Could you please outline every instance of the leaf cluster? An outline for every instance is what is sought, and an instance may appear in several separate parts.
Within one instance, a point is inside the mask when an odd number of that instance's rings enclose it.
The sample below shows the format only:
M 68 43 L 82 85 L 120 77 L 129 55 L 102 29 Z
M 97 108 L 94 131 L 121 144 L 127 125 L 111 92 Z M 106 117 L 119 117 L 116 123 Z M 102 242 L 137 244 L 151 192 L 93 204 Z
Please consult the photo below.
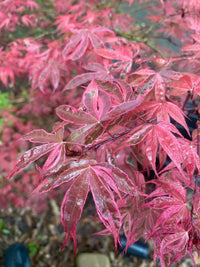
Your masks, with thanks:
M 34 162 L 40 179 L 33 193 L 42 194 L 64 186 L 65 194 L 61 207 L 61 219 L 66 236 L 63 246 L 72 238 L 76 249 L 76 226 L 81 217 L 87 196 L 91 192 L 99 219 L 105 228 L 99 234 L 113 234 L 116 249 L 119 242 L 119 232 L 123 231 L 127 239 L 127 247 L 142 237 L 153 240 L 155 246 L 154 261 L 159 257 L 162 266 L 167 266 L 185 256 L 188 252 L 194 261 L 193 252 L 199 253 L 200 242 L 199 195 L 198 179 L 200 168 L 200 143 L 199 68 L 199 34 L 200 24 L 198 16 L 200 8 L 196 1 L 139 1 L 138 5 L 145 3 L 150 14 L 147 18 L 151 26 L 144 28 L 141 36 L 147 35 L 143 43 L 142 38 L 123 38 L 138 33 L 129 16 L 119 14 L 118 4 L 122 1 L 112 1 L 113 5 L 105 8 L 103 1 L 70 1 L 54 0 L 54 6 L 56 17 L 50 27 L 56 27 L 54 38 L 47 36 L 38 39 L 30 37 L 16 40 L 9 43 L 7 48 L 2 47 L 0 54 L 0 80 L 6 88 L 10 82 L 14 88 L 15 77 L 26 78 L 30 84 L 30 96 L 33 96 L 33 109 L 35 114 L 45 114 L 51 117 L 53 107 L 58 120 L 52 126 L 52 131 L 36 129 L 24 134 L 22 138 L 33 145 L 23 152 L 5 179 L 11 179 Z M 25 17 L 20 13 L 25 9 L 33 9 L 39 6 L 34 2 L 13 1 L 13 5 L 17 6 L 17 22 L 33 27 L 32 17 Z M 160 45 L 155 45 L 148 39 L 152 30 L 155 38 L 163 39 L 176 46 L 179 52 L 164 48 Z M 3 19 L 0 29 L 13 31 L 16 25 L 10 20 Z M 193 112 L 198 118 L 195 128 L 188 127 L 188 117 Z M 43 96 L 46 110 L 42 109 L 37 92 Z M 2 1 L 1 6 L 11 14 L 15 9 L 3 6 L 8 1 Z M 49 27 L 49 22 L 40 20 L 40 27 Z M 30 105 L 21 109 L 21 114 L 30 109 Z M 129 1 L 129 5 L 137 3 Z M 24 7 L 19 8 L 19 2 Z M 192 110 L 187 108 L 192 104 Z M 183 135 L 184 130 L 188 135 Z

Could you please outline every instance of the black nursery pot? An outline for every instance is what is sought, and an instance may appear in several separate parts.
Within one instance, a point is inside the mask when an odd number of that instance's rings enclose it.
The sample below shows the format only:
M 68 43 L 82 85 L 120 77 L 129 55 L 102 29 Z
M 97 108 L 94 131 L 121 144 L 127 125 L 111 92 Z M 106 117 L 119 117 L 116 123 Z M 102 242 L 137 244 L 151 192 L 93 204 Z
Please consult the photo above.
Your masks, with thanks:
M 6 252 L 5 263 L 5 267 L 31 267 L 28 252 L 25 246 L 21 243 L 14 243 L 8 248 Z
M 148 258 L 149 247 L 148 244 L 146 244 L 140 241 L 138 241 L 136 242 L 130 246 L 129 246 L 125 255 L 127 256 L 131 256 L 130 255 L 145 259 Z M 119 244 L 118 248 L 119 252 L 123 252 L 124 248 L 125 249 L 127 242 L 126 237 L 123 235 L 120 239 L 121 243 L 121 247 Z

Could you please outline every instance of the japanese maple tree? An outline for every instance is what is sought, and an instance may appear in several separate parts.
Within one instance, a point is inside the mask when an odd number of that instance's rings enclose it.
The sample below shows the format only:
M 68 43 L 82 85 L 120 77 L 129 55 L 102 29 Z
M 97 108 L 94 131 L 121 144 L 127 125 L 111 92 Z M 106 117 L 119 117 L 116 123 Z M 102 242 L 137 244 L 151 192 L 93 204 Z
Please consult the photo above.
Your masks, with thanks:
M 3 42 L 0 49 L 0 80 L 4 87 L 14 87 L 16 80 L 25 79 L 30 83 L 29 94 L 32 100 L 18 108 L 17 116 L 22 116 L 28 111 L 34 116 L 34 126 L 32 131 L 24 131 L 23 139 L 29 141 L 31 145 L 22 152 L 14 166 L 6 176 L 6 180 L 30 171 L 26 169 L 31 163 L 35 163 L 39 179 L 33 193 L 42 194 L 65 185 L 65 194 L 61 208 L 61 219 L 66 236 L 63 246 L 72 238 L 76 249 L 76 226 L 81 217 L 88 194 L 92 194 L 98 218 L 105 228 L 100 234 L 113 234 L 115 247 L 120 243 L 119 234 L 122 230 L 127 238 L 127 247 L 142 237 L 153 240 L 155 246 L 154 261 L 159 258 L 162 266 L 167 266 L 189 254 L 195 264 L 194 252 L 200 255 L 200 191 L 198 183 L 200 167 L 200 63 L 200 22 L 199 18 L 200 6 L 198 1 L 180 0 L 160 0 L 120 1 L 114 0 L 105 5 L 104 1 L 72 1 L 58 0 L 52 1 L 53 17 L 48 17 L 35 1 L 17 1 L 5 0 L 1 2 L 0 27 Z M 141 24 L 122 11 L 125 4 L 139 8 L 144 8 L 146 22 Z M 29 27 L 34 34 L 34 26 L 41 30 L 36 34 L 31 37 L 6 39 L 6 31 L 15 32 L 18 27 Z M 38 118 L 52 117 L 52 124 L 45 129 L 41 129 Z M 196 124 L 192 129 L 189 118 L 193 113 L 197 119 Z M 161 45 L 164 39 L 165 46 Z

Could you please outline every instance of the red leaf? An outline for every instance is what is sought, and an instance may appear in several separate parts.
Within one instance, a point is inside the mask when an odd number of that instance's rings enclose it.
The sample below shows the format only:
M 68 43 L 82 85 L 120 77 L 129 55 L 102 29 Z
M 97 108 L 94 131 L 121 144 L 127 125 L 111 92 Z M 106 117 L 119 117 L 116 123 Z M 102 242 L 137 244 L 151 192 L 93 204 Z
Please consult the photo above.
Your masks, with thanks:
M 158 121 L 163 121 L 170 122 L 170 117 L 180 124 L 185 128 L 189 135 L 190 135 L 188 127 L 185 121 L 184 114 L 182 110 L 176 105 L 170 102 L 166 101 L 162 102 L 154 101 L 146 101 L 148 102 L 143 102 L 138 108 L 139 111 L 146 111 L 148 110 L 146 117 L 147 120 L 150 120 L 156 117 L 157 117 Z
M 63 200 L 61 208 L 61 218 L 64 229 L 66 233 L 66 237 L 65 242 L 66 243 L 70 237 L 72 237 L 74 242 L 74 249 L 75 251 L 77 246 L 76 237 L 76 227 L 78 222 L 81 217 L 81 216 L 89 190 L 88 175 L 87 169 L 86 171 L 82 172 L 77 179 L 76 179 L 68 190 Z
M 65 158 L 65 145 L 62 141 L 63 133 L 63 129 L 59 129 L 56 133 L 52 134 L 47 132 L 43 130 L 34 130 L 24 136 L 24 139 L 31 141 L 29 142 L 38 143 L 48 143 L 38 146 L 37 146 L 23 153 L 17 162 L 14 168 L 10 172 L 6 178 L 6 179 L 10 179 L 11 178 L 29 165 L 44 155 L 50 152 L 51 152 L 44 165 L 44 167 L 45 171 L 49 170 L 49 172 L 57 170 L 62 167 L 62 163 L 64 162 Z
M 23 137 L 23 139 L 28 140 L 33 143 L 49 143 L 62 142 L 63 138 L 63 129 L 61 128 L 55 133 L 49 133 L 44 130 L 40 129 L 38 129 L 34 130 L 29 133 L 25 134 Z
M 186 222 L 188 219 L 190 215 L 190 211 L 188 207 L 184 201 L 183 203 L 179 204 L 174 203 L 171 207 L 165 208 L 165 209 L 157 219 L 155 227 L 156 227 L 161 224 L 162 226 L 163 228 L 165 223 L 168 224 L 169 224 L 171 221 L 174 225 L 179 223 L 180 222 Z M 168 201 L 167 199 L 164 201 Z
M 156 160 L 158 148 L 158 142 L 156 134 L 154 131 L 154 129 L 152 129 L 152 133 L 151 135 L 149 134 L 147 139 L 146 140 L 145 149 L 146 155 L 156 175 L 158 176 L 156 168 Z
M 42 171 L 46 173 L 55 172 L 57 172 L 62 167 L 65 160 L 65 146 L 62 144 L 58 144 L 50 154 L 44 164 L 42 168 Z
M 173 125 L 163 122 L 162 122 L 154 126 L 158 140 L 159 144 L 161 145 L 163 149 L 171 159 L 182 174 L 185 176 L 185 175 L 181 167 L 181 163 L 183 162 L 182 154 L 180 145 L 177 139 L 170 131 L 174 131 L 177 133 L 178 130 L 174 127 L 172 127 Z
M 169 234 L 165 237 L 163 239 L 161 243 L 161 249 L 160 247 L 161 255 L 166 254 L 166 251 L 170 250 L 178 252 L 183 252 L 182 258 L 187 252 L 187 243 L 189 240 L 189 238 L 188 231 L 182 229 L 182 231 L 178 229 L 177 230 L 175 233 Z
M 87 113 L 81 110 L 76 110 L 78 109 L 71 107 L 73 106 L 66 105 L 62 105 L 56 108 L 56 112 L 59 117 L 65 121 L 82 125 L 88 124 L 92 124 L 96 123 L 96 119 L 94 117 Z
M 89 164 L 88 160 L 79 160 L 81 161 L 73 162 L 69 165 L 66 165 L 66 170 L 59 175 L 56 180 L 52 183 L 52 188 L 57 187 L 66 182 L 70 182 L 69 181 L 78 177 L 84 172 L 88 169 Z
M 113 32 L 106 28 L 95 28 L 91 30 L 89 29 L 73 29 L 71 30 L 75 35 L 71 38 L 69 42 L 64 48 L 63 52 L 63 56 L 75 61 L 76 60 L 80 59 L 85 53 L 90 43 L 95 49 L 102 47 L 104 45 L 104 41 L 102 37 L 98 36 L 98 33 L 103 32 L 107 32 L 111 33 Z
M 170 95 L 174 96 L 178 96 L 184 94 L 188 92 L 193 92 L 197 94 L 200 94 L 200 81 L 199 76 L 196 75 L 192 73 L 184 73 L 184 75 L 177 81 L 173 81 L 168 84 L 172 87 L 172 90 L 170 91 Z
M 183 168 L 186 167 L 187 172 L 190 178 L 191 182 L 193 181 L 194 171 L 195 173 L 196 167 L 200 172 L 200 159 L 198 154 L 197 153 L 197 146 L 195 141 L 191 141 L 184 139 L 180 139 L 179 142 L 182 149 L 183 163 Z
M 76 75 L 73 79 L 68 82 L 64 89 L 64 90 L 71 89 L 72 89 L 79 86 L 80 85 L 90 81 L 94 79 L 97 80 L 104 81 L 102 82 L 108 81 L 113 79 L 113 77 L 109 69 L 105 66 L 101 65 L 97 63 L 92 63 L 84 68 L 93 72 L 83 73 L 85 74 Z
M 15 77 L 14 72 L 12 68 L 8 66 L 3 66 L 5 67 L 0 67 L 0 79 L 5 86 L 6 87 L 8 87 L 8 84 L 9 78 L 11 82 L 14 87 L 15 81 Z
M 101 92 L 99 92 L 97 84 L 93 79 L 88 86 L 86 90 L 83 95 L 83 102 L 89 113 L 96 118 L 97 118 L 98 121 L 104 120 L 110 108 L 111 104 L 109 98 L 105 93 Z
M 113 166 L 112 169 L 112 175 L 113 175 L 116 182 L 117 186 L 121 192 L 131 195 L 135 195 L 136 191 L 138 192 L 138 190 L 136 189 L 134 184 L 126 173 L 118 168 Z
M 128 61 L 126 60 L 132 61 L 133 56 L 132 51 L 127 49 L 127 46 L 126 48 L 122 47 L 117 47 L 116 45 L 115 49 L 117 50 L 109 49 L 102 48 L 94 50 L 94 52 L 103 57 L 114 60 L 114 59 L 117 60 Z
M 115 117 L 120 116 L 130 111 L 134 111 L 141 103 L 143 101 L 141 98 L 140 100 L 136 100 L 128 101 L 113 107 L 111 111 L 109 112 L 108 113 L 108 117 L 111 118 L 117 118 Z
M 190 134 L 187 124 L 186 124 L 183 111 L 176 105 L 170 102 L 164 102 L 162 105 L 163 113 L 168 113 L 171 117 L 172 118 L 177 122 L 183 126 L 186 130 L 189 136 Z
M 29 150 L 22 154 L 22 155 L 17 162 L 14 168 L 8 174 L 6 178 L 6 179 L 10 179 L 15 175 L 32 163 L 55 148 L 58 145 L 55 143 L 51 143 L 53 144 L 46 144 L 39 146 L 33 148 Z
M 57 90 L 61 82 L 61 81 L 66 79 L 66 73 L 68 69 L 65 63 L 63 63 L 61 56 L 60 46 L 58 41 L 54 41 L 54 42 L 49 43 L 48 47 L 49 47 L 46 51 L 39 54 L 35 58 L 30 52 L 30 55 L 28 54 L 27 60 L 30 65 L 30 68 L 29 75 L 32 79 L 32 89 L 36 89 L 38 86 L 42 92 L 45 92 L 45 89 L 50 85 L 48 84 L 52 85 L 54 91 Z M 33 62 L 30 61 L 32 60 Z
M 154 83 L 155 91 L 155 97 L 156 101 L 161 102 L 165 101 L 165 84 L 160 74 L 156 74 Z
M 142 142 L 148 133 L 152 128 L 153 127 L 152 124 L 142 124 L 144 125 L 140 125 L 134 128 L 133 131 L 131 131 L 128 135 L 127 139 L 125 141 L 122 145 L 122 146 L 127 145 L 131 143 L 136 144 Z
M 115 79 L 114 81 L 104 82 L 97 81 L 97 83 L 103 91 L 107 93 L 114 103 L 118 104 L 127 101 L 129 101 L 132 94 L 132 90 L 130 85 L 125 82 L 124 81 Z
M 91 169 L 90 174 L 90 185 L 97 212 L 101 220 L 105 226 L 109 231 L 109 232 L 113 234 L 115 242 L 115 247 L 117 247 L 117 243 L 119 238 L 119 233 L 121 226 L 121 216 L 119 210 L 112 193 L 110 189 L 109 191 L 97 174 L 96 174 L 95 170 Z

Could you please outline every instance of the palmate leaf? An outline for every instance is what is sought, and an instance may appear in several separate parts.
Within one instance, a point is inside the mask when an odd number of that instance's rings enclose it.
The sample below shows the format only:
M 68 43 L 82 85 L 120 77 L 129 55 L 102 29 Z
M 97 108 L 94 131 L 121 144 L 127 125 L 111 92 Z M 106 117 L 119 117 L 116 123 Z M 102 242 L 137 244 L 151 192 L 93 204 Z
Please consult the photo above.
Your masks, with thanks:
M 152 79 L 152 77 L 156 76 L 157 73 L 153 70 L 145 68 L 142 68 L 130 74 L 130 76 L 128 78 L 128 83 L 132 86 L 137 89 L 140 86 L 144 85 L 144 83 L 148 81 L 150 79 Z M 153 85 L 153 83 L 150 84 Z
M 62 141 L 63 135 L 63 129 L 60 129 L 54 133 L 47 133 L 46 131 L 42 130 L 34 130 L 24 136 L 24 139 L 34 143 L 44 143 L 43 145 L 37 146 L 29 150 L 22 154 L 14 167 L 9 173 L 6 178 L 6 179 L 10 179 L 15 175 L 28 166 L 33 162 L 34 162 L 41 157 L 50 152 L 51 152 L 45 163 L 43 167 L 46 172 L 56 171 L 60 168 L 62 167 L 62 163 L 64 162 L 65 158 L 65 145 Z
M 34 130 L 29 133 L 25 134 L 23 137 L 24 140 L 28 140 L 33 143 L 55 143 L 62 142 L 63 138 L 63 129 L 60 129 L 54 133 L 49 133 L 44 130 L 40 129 L 36 130 Z
M 83 102 L 89 113 L 95 117 L 98 121 L 102 121 L 106 119 L 107 115 L 107 113 L 110 109 L 111 105 L 108 95 L 101 91 L 99 91 L 97 83 L 93 80 L 92 80 L 88 86 L 86 90 L 83 95 Z
M 33 73 L 34 77 L 33 81 L 32 82 L 32 88 L 34 89 L 38 87 L 39 87 L 42 92 L 44 92 L 45 86 L 46 88 L 49 84 L 50 83 L 53 87 L 54 91 L 58 88 L 60 81 L 65 69 L 66 69 L 60 62 L 53 59 L 51 59 L 46 62 L 42 63 L 39 67 L 37 67 Z
M 133 182 L 125 172 L 118 168 L 113 166 L 106 163 L 103 163 L 103 164 L 96 166 L 95 165 L 95 170 L 98 174 L 99 175 L 105 179 L 105 183 L 107 183 L 116 193 L 119 192 L 119 197 L 123 192 L 126 196 L 127 194 L 131 195 L 135 195 L 135 193 L 139 193 L 142 194 L 135 186 Z
M 78 127 L 76 130 L 72 131 L 71 135 L 68 137 L 71 142 L 81 141 L 91 135 L 96 131 L 96 137 L 100 135 L 106 131 L 105 124 L 108 125 L 110 121 L 115 120 L 122 116 L 122 115 L 135 110 L 143 100 L 139 99 L 130 101 L 123 101 L 123 98 L 121 103 L 111 106 L 111 94 L 106 93 L 102 90 L 101 85 L 97 84 L 93 79 L 88 86 L 83 94 L 83 103 L 86 108 L 78 109 L 74 108 L 69 105 L 63 105 L 56 108 L 56 112 L 59 117 L 66 122 L 71 123 Z M 128 93 L 128 88 L 122 83 L 122 89 L 121 96 L 123 93 L 125 98 Z
M 158 121 L 163 121 L 170 122 L 170 117 L 173 119 L 185 128 L 188 134 L 190 135 L 188 127 L 185 120 L 183 111 L 176 105 L 175 104 L 168 101 L 161 102 L 155 101 L 145 101 L 147 102 L 143 102 L 138 108 L 138 111 L 147 111 L 146 119 L 149 120 L 153 119 L 153 118 L 157 117 Z
M 28 54 L 29 56 L 26 61 L 29 62 L 30 68 L 29 72 L 29 76 L 32 77 L 32 88 L 33 90 L 37 88 L 38 87 L 43 92 L 45 92 L 45 89 L 50 85 L 52 85 L 54 91 L 58 89 L 59 85 L 65 80 L 66 80 L 66 72 L 70 73 L 69 72 L 69 70 L 65 63 L 62 62 L 60 46 L 59 42 L 55 41 L 48 44 L 48 48 L 46 51 L 39 54 L 35 57 L 30 53 Z
M 139 126 L 134 129 L 127 134 L 128 138 L 120 145 L 123 147 L 127 146 L 139 144 L 143 142 L 142 146 L 143 146 L 145 153 L 152 167 L 157 175 L 156 164 L 156 160 L 158 151 L 160 145 L 163 150 L 171 159 L 174 164 L 185 178 L 185 174 L 182 169 L 181 165 L 183 161 L 182 152 L 182 148 L 179 142 L 181 135 L 175 126 L 168 122 L 162 121 L 155 124 L 150 123 L 142 125 L 144 126 Z M 179 137 L 174 136 L 175 133 Z
M 41 157 L 46 154 L 53 150 L 58 145 L 54 143 L 50 143 L 52 144 L 46 144 L 39 146 L 33 148 L 29 150 L 22 154 L 12 170 L 9 172 L 6 178 L 6 179 L 10 179 L 17 174 L 22 170 L 28 166 L 33 162 L 34 162 Z
M 43 193 L 48 192 L 53 189 L 56 188 L 64 183 L 70 186 L 73 183 L 74 179 L 75 178 L 82 174 L 88 167 L 88 160 L 75 161 L 77 160 L 73 158 L 70 158 L 65 161 L 65 166 L 66 170 L 64 172 L 57 174 L 59 173 L 52 174 L 47 177 L 44 177 L 43 181 L 37 186 L 33 192 L 34 193 Z M 94 164 L 94 161 L 91 160 L 90 164 Z
M 80 218 L 87 194 L 91 190 L 99 218 L 103 223 L 108 231 L 114 235 L 115 243 L 117 246 L 119 231 L 121 227 L 121 217 L 114 195 L 115 191 L 120 198 L 119 191 L 121 189 L 126 192 L 130 192 L 132 186 L 134 192 L 134 186 L 131 181 L 125 173 L 115 167 L 114 171 L 112 166 L 105 164 L 105 167 L 97 165 L 95 161 L 81 160 L 78 162 L 72 163 L 70 167 L 60 175 L 58 179 L 51 184 L 51 188 L 58 186 L 64 182 L 68 182 L 70 179 L 74 181 L 68 190 L 63 201 L 62 208 L 62 221 L 66 234 L 66 243 L 71 236 L 73 239 L 76 247 L 75 231 L 77 222 Z M 119 185 L 119 190 L 117 188 Z
M 150 93 L 154 95 L 155 100 L 159 102 L 164 102 L 166 99 L 166 81 L 169 81 L 176 78 L 181 75 L 180 74 L 169 69 L 170 60 L 165 60 L 157 59 L 157 58 L 152 60 L 150 64 L 151 64 L 156 67 L 157 71 L 147 68 L 141 68 L 138 70 L 130 74 L 128 78 L 129 84 L 133 86 L 137 92 L 139 94 L 147 97 L 147 100 L 149 100 L 148 96 Z
M 131 47 L 127 46 L 123 47 L 119 46 L 114 46 L 114 50 L 112 49 L 101 48 L 99 49 L 95 49 L 94 52 L 100 56 L 105 58 L 118 61 L 113 64 L 113 67 L 117 68 L 117 70 L 121 70 L 122 68 L 125 72 L 129 73 L 131 70 L 133 59 L 136 56 L 134 55 L 132 50 Z
M 0 47 L 0 80 L 6 88 L 9 84 L 10 81 L 13 87 L 15 83 L 15 78 L 16 76 L 20 76 L 25 70 L 23 66 L 21 66 L 19 67 L 20 64 L 19 63 L 22 57 L 22 53 L 18 51 L 14 47 L 11 46 L 9 50 L 7 51 L 2 48 L 4 47 Z M 0 27 L 1 29 L 1 24 Z
M 136 110 L 136 109 L 139 105 L 140 104 L 143 102 L 143 99 L 138 99 L 140 100 L 134 100 L 125 102 L 121 104 L 114 106 L 108 114 L 108 117 L 111 118 L 115 118 L 129 112 L 129 111 L 133 111 Z
M 119 236 L 119 231 L 121 227 L 121 216 L 116 202 L 115 201 L 114 196 L 100 178 L 99 180 L 98 173 L 93 169 L 91 169 L 90 176 L 90 184 L 91 190 L 95 204 L 100 220 L 101 220 L 109 232 L 113 234 L 115 242 L 115 247 L 117 247 L 117 244 Z
M 166 266 L 170 266 L 173 262 L 177 261 L 186 255 L 188 251 L 189 234 L 187 228 L 180 224 L 180 225 L 174 227 L 174 226 L 163 228 L 158 230 L 154 233 L 155 243 L 155 247 L 154 260 L 155 262 L 157 257 L 161 258 L 160 259 L 160 262 L 162 267 Z
M 157 175 L 156 163 L 157 153 L 160 145 L 166 154 L 170 157 L 172 161 L 181 173 L 186 177 L 181 167 L 183 161 L 182 152 L 178 137 L 175 136 L 174 133 L 181 137 L 180 133 L 174 125 L 168 122 L 162 121 L 156 124 L 147 124 L 143 126 L 144 127 L 139 126 L 128 134 L 129 138 L 122 143 L 122 146 L 126 146 L 132 144 L 130 143 L 137 144 L 143 142 L 144 151 L 152 167 Z
M 15 81 L 15 75 L 13 70 L 12 67 L 8 66 L 0 66 L 0 79 L 2 83 L 3 83 L 5 87 L 8 87 L 8 85 L 9 79 L 14 87 Z
M 177 81 L 173 81 L 169 83 L 168 83 L 172 88 L 172 89 L 169 93 L 170 95 L 175 96 L 179 96 L 183 94 L 186 94 L 187 92 L 191 92 L 195 94 L 200 94 L 200 81 L 199 76 L 196 75 L 192 73 L 183 73 L 184 75 Z
M 74 61 L 79 59 L 84 55 L 90 44 L 94 47 L 93 48 L 97 49 L 104 46 L 104 38 L 101 36 L 101 37 L 99 36 L 103 33 L 108 33 L 113 34 L 113 32 L 107 28 L 99 27 L 100 28 L 86 29 L 71 29 L 71 32 L 75 34 L 74 35 L 69 41 L 66 45 L 63 50 L 63 56 Z
M 97 126 L 98 135 L 102 133 L 102 130 L 98 130 L 99 125 L 102 128 L 102 122 L 108 120 L 107 113 L 110 108 L 110 100 L 108 96 L 103 92 L 98 90 L 98 86 L 93 79 L 88 86 L 86 90 L 83 95 L 83 105 L 84 103 L 86 109 L 84 110 L 77 109 L 72 107 L 68 105 L 64 105 L 60 106 L 56 109 L 57 115 L 63 120 L 75 124 L 79 128 L 72 132 L 68 140 L 75 142 L 81 141 L 93 133 L 91 132 L 95 130 Z
M 57 115 L 63 120 L 69 123 L 74 123 L 79 125 L 94 124 L 97 122 L 96 118 L 92 116 L 88 113 L 79 109 L 77 109 L 69 105 L 62 105 L 58 107 L 57 106 L 56 111 Z
M 200 54 L 199 50 L 200 48 L 200 39 L 199 34 L 192 34 L 191 37 L 193 38 L 195 42 L 192 44 L 188 44 L 184 46 L 183 45 L 182 51 L 190 52 L 194 53 L 194 57 L 197 58 L 199 58 Z M 192 20 L 191 21 L 192 23 Z
M 188 207 L 185 202 L 180 203 L 176 202 L 174 204 L 170 203 L 172 204 L 171 207 L 166 207 L 165 209 L 157 219 L 155 227 L 159 227 L 157 226 L 160 225 L 163 227 L 164 224 L 168 224 L 171 222 L 175 225 L 176 223 L 176 226 L 179 222 L 184 221 L 184 222 L 187 221 L 190 216 L 190 211 Z M 163 199 L 165 202 L 169 201 L 169 197 L 168 199 Z
M 77 179 L 75 179 L 73 183 L 65 195 L 65 196 L 62 203 L 61 210 L 61 219 L 64 229 L 65 233 L 66 231 L 65 241 L 62 247 L 66 246 L 65 245 L 68 241 L 70 237 L 72 237 L 74 242 L 74 249 L 75 251 L 77 246 L 76 235 L 76 227 L 78 222 L 81 217 L 83 209 L 89 190 L 88 177 L 89 179 L 87 170 L 86 170 L 81 173 Z
M 188 247 L 189 237 L 188 228 L 181 224 L 177 225 L 179 226 L 172 226 L 174 225 L 167 226 L 163 228 L 157 229 L 152 234 L 152 235 L 154 239 L 155 248 L 154 257 L 154 263 L 156 263 L 156 258 L 159 257 L 160 259 L 160 263 L 162 267 L 169 266 L 174 262 L 179 260 L 180 259 L 185 256 L 188 251 Z
M 70 160 L 66 166 L 66 170 L 57 176 L 52 175 L 44 180 L 33 193 L 42 192 L 47 192 L 65 183 L 67 184 L 68 188 L 62 204 L 61 213 L 62 224 L 66 233 L 66 236 L 64 244 L 72 237 L 76 248 L 76 225 L 81 216 L 84 205 L 89 191 L 91 191 L 99 218 L 106 228 L 107 232 L 112 233 L 114 236 L 116 247 L 117 245 L 119 232 L 121 227 L 121 217 L 115 197 L 117 193 L 118 199 L 122 199 L 123 195 L 139 193 L 139 192 L 135 187 L 133 183 L 126 173 L 121 170 L 106 163 L 97 164 L 95 160 L 91 160 L 83 159 L 78 161 L 74 161 Z
M 115 79 L 114 81 L 104 82 L 96 81 L 100 88 L 109 95 L 113 103 L 119 104 L 126 101 L 129 101 L 132 95 L 132 89 L 130 85 L 124 81 L 122 80 Z
M 182 168 L 186 168 L 186 170 L 189 176 L 191 182 L 192 182 L 195 170 L 198 169 L 196 170 L 200 171 L 200 159 L 198 154 L 197 153 L 197 146 L 195 140 L 191 141 L 184 139 L 180 139 L 179 142 L 182 148 L 183 164 Z
M 175 251 L 173 250 L 180 252 L 184 251 L 184 254 L 186 254 L 186 247 L 187 243 L 189 240 L 188 232 L 186 230 L 182 229 L 182 231 L 178 231 L 165 237 L 161 243 L 161 253 L 165 254 L 164 250 L 169 249 L 173 251 Z
M 128 49 L 124 47 L 117 47 L 116 45 L 115 50 L 111 49 L 102 48 L 98 49 L 95 49 L 94 52 L 103 57 L 108 58 L 106 59 L 125 61 L 131 61 L 132 63 L 133 55 L 133 54 L 130 48 Z
M 151 193 L 148 197 L 151 201 L 143 206 L 162 211 L 158 217 L 154 226 L 155 228 L 164 227 L 165 223 L 166 225 L 170 224 L 177 225 L 181 222 L 186 222 L 190 216 L 190 211 L 187 205 L 187 201 L 186 196 L 187 192 L 185 188 L 183 187 L 181 182 L 173 178 L 173 172 L 171 179 L 164 176 L 164 175 L 160 177 L 161 179 L 157 181 L 156 179 L 154 182 L 157 187 L 155 191 Z M 154 197 L 152 201 L 152 197 Z
M 185 175 L 181 167 L 181 164 L 183 160 L 182 155 L 181 147 L 177 139 L 173 133 L 180 135 L 179 131 L 170 123 L 162 122 L 161 122 L 154 126 L 155 127 L 151 130 L 151 134 L 153 135 L 156 134 L 158 141 L 158 142 L 166 153 L 171 159 L 180 172 L 185 176 Z M 152 162 L 153 162 L 151 157 L 148 157 L 151 163 Z
M 104 66 L 98 63 L 95 63 L 85 66 L 85 69 L 90 71 L 92 72 L 82 73 L 84 74 L 77 75 L 67 83 L 67 84 L 64 88 L 64 90 L 72 89 L 79 86 L 93 80 L 93 79 L 105 82 L 105 81 L 109 81 L 113 80 L 114 77 L 113 76 L 110 72 L 110 70 L 108 66 Z

